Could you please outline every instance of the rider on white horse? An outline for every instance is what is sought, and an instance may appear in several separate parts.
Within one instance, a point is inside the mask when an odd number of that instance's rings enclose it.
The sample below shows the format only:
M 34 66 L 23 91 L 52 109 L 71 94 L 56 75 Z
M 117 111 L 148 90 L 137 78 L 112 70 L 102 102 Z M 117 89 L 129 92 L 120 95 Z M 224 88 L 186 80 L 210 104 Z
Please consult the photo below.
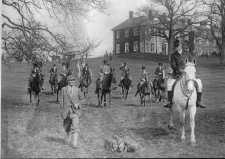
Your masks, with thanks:
M 182 75 L 182 74 L 184 67 L 184 62 L 181 55 L 182 53 L 182 47 L 180 44 L 179 40 L 176 39 L 174 45 L 175 49 L 176 49 L 174 53 L 171 56 L 171 60 L 170 62 L 172 70 L 173 70 L 172 77 L 168 79 L 167 83 L 168 99 L 168 104 L 164 105 L 164 107 L 169 108 L 171 108 L 173 103 L 173 88 L 175 84 L 176 80 L 178 80 Z M 196 85 L 197 95 L 197 101 L 196 106 L 201 108 L 205 108 L 206 107 L 201 104 L 202 88 L 203 86 L 201 80 L 197 78 L 195 80 L 197 87 Z

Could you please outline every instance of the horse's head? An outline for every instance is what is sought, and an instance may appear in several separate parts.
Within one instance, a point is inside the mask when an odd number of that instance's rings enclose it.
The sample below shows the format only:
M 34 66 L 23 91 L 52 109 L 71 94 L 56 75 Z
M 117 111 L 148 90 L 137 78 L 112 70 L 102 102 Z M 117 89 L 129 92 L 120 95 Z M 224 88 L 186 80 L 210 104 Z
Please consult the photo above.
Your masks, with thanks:
M 184 75 L 188 90 L 193 90 L 194 88 L 194 83 L 193 81 L 196 77 L 196 73 L 195 62 L 196 64 L 195 60 L 191 61 L 188 61 L 186 58 L 186 62 L 184 70 Z
M 186 80 L 192 80 L 196 78 L 196 71 L 195 62 L 196 64 L 195 60 L 191 61 L 188 61 L 186 58 L 186 64 L 185 65 L 184 72 Z

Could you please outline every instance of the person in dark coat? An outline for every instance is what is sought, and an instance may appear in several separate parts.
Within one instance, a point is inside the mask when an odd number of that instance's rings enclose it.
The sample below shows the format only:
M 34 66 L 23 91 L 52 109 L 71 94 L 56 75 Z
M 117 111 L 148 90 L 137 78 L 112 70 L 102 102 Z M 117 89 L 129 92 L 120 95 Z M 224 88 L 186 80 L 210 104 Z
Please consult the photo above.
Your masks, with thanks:
M 171 108 L 173 103 L 172 101 L 173 99 L 173 86 L 175 83 L 175 81 L 179 79 L 182 75 L 183 70 L 185 66 L 185 64 L 183 58 L 181 54 L 182 54 L 182 47 L 180 44 L 179 40 L 176 39 L 174 43 L 175 51 L 172 55 L 171 53 L 171 59 L 170 64 L 173 71 L 172 74 L 172 78 L 168 80 L 167 84 L 168 96 L 168 103 L 163 107 L 170 108 Z M 197 100 L 196 106 L 201 108 L 205 108 L 206 107 L 201 104 L 202 90 L 202 83 L 200 79 L 196 79 L 195 82 L 196 80 Z

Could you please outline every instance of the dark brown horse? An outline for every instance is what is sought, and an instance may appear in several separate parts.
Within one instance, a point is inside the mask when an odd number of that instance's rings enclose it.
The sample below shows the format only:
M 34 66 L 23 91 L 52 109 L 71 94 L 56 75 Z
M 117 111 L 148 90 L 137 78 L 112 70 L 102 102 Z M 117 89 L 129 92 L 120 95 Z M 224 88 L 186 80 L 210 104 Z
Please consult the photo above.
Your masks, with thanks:
M 139 93 L 140 100 L 140 104 L 144 106 L 146 106 L 146 97 L 148 97 L 150 104 L 151 106 L 151 92 L 152 92 L 151 90 L 152 86 L 151 88 L 151 83 L 146 81 L 142 84 L 138 83 L 137 87 L 137 91 L 135 95 L 136 97 Z
M 164 94 L 166 90 L 166 88 L 165 79 L 160 78 L 156 78 L 154 79 L 153 80 L 153 90 L 156 101 L 159 100 L 157 101 L 161 102 L 164 96 Z
M 126 100 L 128 95 L 129 90 L 131 85 L 131 81 L 128 77 L 128 74 L 125 74 L 124 80 L 123 78 L 121 82 L 122 97 L 122 98 Z
M 52 94 L 57 93 L 57 88 L 58 80 L 57 73 L 51 73 L 50 76 L 49 83 L 51 87 Z
M 117 82 L 116 81 L 114 78 L 114 74 L 112 70 L 108 75 L 104 75 L 106 76 L 104 77 L 102 83 L 99 78 L 98 80 L 97 78 L 96 83 L 96 92 L 95 92 L 97 95 L 98 101 L 98 105 L 102 105 L 102 101 L 104 100 L 104 106 L 106 106 L 107 105 L 106 100 L 106 95 L 109 94 L 109 105 L 111 105 L 111 86 L 113 82 Z
M 82 73 L 79 87 L 81 90 L 82 93 L 83 91 L 84 97 L 87 97 L 88 93 L 88 88 L 90 85 L 92 81 L 91 74 L 90 70 L 88 69 L 86 70 L 82 70 Z
M 40 100 L 39 95 L 41 91 L 42 83 L 42 78 L 40 74 L 38 73 L 34 73 L 32 79 L 28 82 L 30 82 L 29 85 L 28 91 L 30 99 L 30 103 L 32 103 L 32 96 L 33 94 L 36 100 L 37 98 L 37 105 L 39 105 Z

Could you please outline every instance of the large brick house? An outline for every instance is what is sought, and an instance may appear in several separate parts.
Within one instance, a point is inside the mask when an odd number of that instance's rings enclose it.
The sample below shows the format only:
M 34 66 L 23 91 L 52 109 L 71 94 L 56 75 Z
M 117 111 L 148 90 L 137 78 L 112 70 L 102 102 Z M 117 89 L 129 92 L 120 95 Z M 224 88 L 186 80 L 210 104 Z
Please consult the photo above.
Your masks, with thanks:
M 134 17 L 133 15 L 133 11 L 129 11 L 129 18 L 123 22 L 112 29 L 113 33 L 113 50 L 114 54 L 133 53 L 152 53 L 168 55 L 168 47 L 166 39 L 157 36 L 153 36 L 156 30 L 154 26 L 159 24 L 159 22 L 157 18 L 153 18 L 152 13 L 150 10 L 148 16 L 144 16 Z

